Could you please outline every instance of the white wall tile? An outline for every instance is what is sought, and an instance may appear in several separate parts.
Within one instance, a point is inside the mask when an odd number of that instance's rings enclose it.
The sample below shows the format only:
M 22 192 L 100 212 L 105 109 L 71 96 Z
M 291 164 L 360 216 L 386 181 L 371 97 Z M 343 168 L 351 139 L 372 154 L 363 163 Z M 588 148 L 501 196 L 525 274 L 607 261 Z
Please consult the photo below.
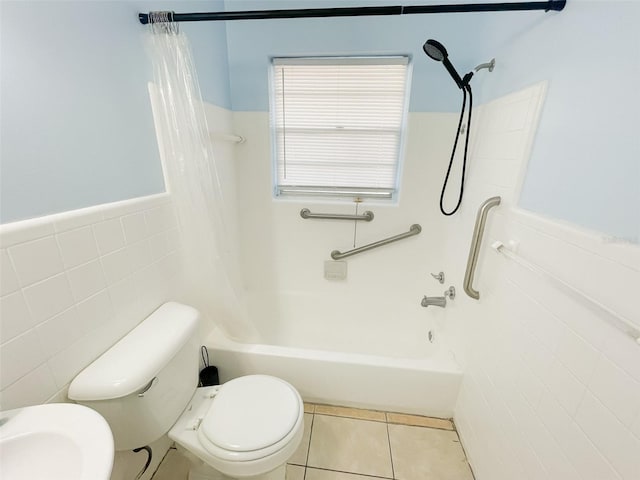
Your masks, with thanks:
M 551 367 L 549 374 L 545 380 L 547 385 L 561 405 L 572 415 L 575 413 L 586 389 L 585 385 L 578 381 L 576 377 L 571 374 L 558 360 Z
M 144 212 L 140 212 L 122 217 L 121 220 L 125 236 L 126 244 L 132 244 L 138 242 L 148 237 L 145 215 Z
M 77 304 L 77 309 L 82 331 L 88 333 L 105 326 L 114 318 L 114 311 L 107 290 L 103 290 L 95 295 Z
M 28 373 L 0 393 L 0 405 L 2 405 L 2 410 L 7 410 L 32 405 L 36 405 L 44 403 L 52 396 L 56 393 L 56 386 L 48 366 L 45 362 Z
M 567 430 L 561 439 L 561 446 L 574 466 L 579 472 L 581 476 L 581 480 L 602 480 L 604 479 L 617 480 L 622 478 L 619 474 L 590 440 L 575 422 L 571 422 Z
M 115 218 L 95 224 L 92 227 L 99 253 L 102 255 L 109 253 L 124 247 L 125 243 L 125 238 L 121 223 L 119 218 Z
M 106 281 L 105 281 L 101 264 L 97 259 L 78 267 L 68 270 L 67 274 L 75 301 L 79 302 L 105 288 L 106 288 Z
M 103 218 L 104 205 L 99 205 L 62 213 L 63 214 L 52 215 L 55 231 L 59 233 L 77 229 L 91 225 L 100 222 Z
M 181 239 L 181 233 L 179 228 L 173 228 L 167 231 L 167 235 L 169 251 L 173 251 L 179 248 L 180 243 Z
M 523 430 L 526 434 L 528 440 L 548 475 L 548 479 L 577 480 L 581 480 L 581 476 L 565 455 L 562 450 L 542 422 L 538 416 L 532 412 L 529 416 L 522 419 Z
M 588 386 L 590 390 L 625 426 L 630 427 L 635 419 L 640 413 L 640 382 L 636 381 L 623 371 L 605 358 L 601 358 L 593 376 Z
M 110 285 L 122 279 L 131 273 L 133 270 L 132 262 L 135 260 L 131 258 L 129 248 L 125 247 L 126 248 L 119 249 L 100 258 L 107 283 Z
M 615 332 L 608 339 L 602 350 L 605 355 L 613 362 L 625 371 L 637 381 L 640 381 L 640 350 L 637 343 L 627 336 L 621 333 Z
M 522 347 L 521 352 L 523 358 L 535 374 L 541 379 L 547 378 L 554 361 L 553 353 L 534 336 L 525 331 L 521 330 L 521 343 Z M 526 304 L 519 304 L 526 308 Z
M 140 311 L 140 295 L 138 290 L 139 286 L 134 281 L 133 276 L 129 276 L 109 286 L 108 291 L 115 313 L 118 318 L 123 318 L 128 319 L 133 322 L 137 317 Z
M 62 272 L 64 268 L 58 246 L 54 236 L 50 236 L 31 242 L 15 245 L 8 250 L 9 256 L 11 257 L 20 285 L 24 287 Z
M 26 288 L 23 290 L 28 307 L 35 322 L 39 323 L 57 314 L 70 307 L 74 302 L 66 274 L 63 273 Z
M 33 326 L 33 321 L 26 305 L 23 295 L 21 291 L 18 291 L 0 298 L 0 343 L 4 343 L 26 331 Z
M 65 267 L 68 269 L 87 262 L 98 257 L 98 252 L 96 243 L 91 226 L 87 226 L 82 228 L 61 233 L 57 235 L 58 242 Z
M 7 252 L 5 248 L 0 251 L 0 295 L 4 295 L 13 292 L 19 288 L 19 283 L 12 264 Z
M 538 415 L 543 423 L 555 439 L 559 442 L 565 437 L 572 421 L 572 418 L 566 410 L 556 399 L 554 394 L 549 390 L 545 390 L 542 395 L 537 409 Z
M 639 440 L 640 438 L 640 414 L 639 414 L 636 419 L 633 425 L 632 426 L 632 431 Z
M 83 337 L 71 345 L 58 353 L 48 360 L 50 369 L 57 387 L 60 389 L 72 381 L 74 377 L 94 360 L 102 352 L 94 351 L 93 345 L 87 341 L 87 337 Z
M 504 472 L 517 472 L 517 467 L 508 467 L 508 460 L 488 444 L 507 445 L 523 468 L 523 474 L 511 474 L 511 478 L 533 478 L 594 480 L 640 478 L 640 411 L 637 387 L 640 383 L 640 347 L 612 326 L 587 302 L 571 297 L 536 273 L 506 258 L 497 263 L 495 254 L 482 252 L 477 281 L 482 290 L 481 301 L 464 309 L 466 298 L 456 299 L 456 307 L 445 311 L 446 324 L 458 324 L 464 350 L 456 352 L 467 364 L 455 418 L 463 418 L 461 437 L 472 464 L 482 466 L 476 472 L 478 480 L 508 479 Z M 499 191 L 506 199 L 487 227 L 485 242 L 516 240 L 520 242 L 519 255 L 548 270 L 593 298 L 631 318 L 640 318 L 635 292 L 640 281 L 637 267 L 638 249 L 604 246 L 601 234 L 585 232 L 552 219 L 544 219 L 527 212 L 506 210 L 512 194 L 508 189 Z M 533 95 L 501 99 L 483 107 L 482 120 L 476 124 L 477 132 L 466 188 L 469 198 L 481 200 L 496 193 L 495 183 L 509 184 L 519 162 L 524 167 L 535 124 L 533 112 L 540 107 L 540 101 Z M 475 210 L 462 208 L 456 225 L 448 227 L 447 238 L 468 237 L 468 225 L 473 225 Z M 445 249 L 445 269 L 465 269 L 459 260 L 460 246 L 454 242 Z M 457 316 L 472 311 L 472 318 Z M 508 174 L 506 165 L 515 170 Z M 492 407 L 478 408 L 486 403 Z
M 38 336 L 34 330 L 29 331 L 15 338 L 4 344 L 0 345 L 0 389 L 3 389 L 25 375 L 32 370 L 45 361 L 45 356 L 39 340 Z M 20 358 L 20 362 L 15 360 Z
M 169 247 L 168 232 L 162 232 L 157 234 L 156 234 L 149 238 L 149 247 L 151 255 L 152 260 L 158 260 L 164 256 L 169 252 Z
M 152 257 L 148 240 L 142 240 L 127 247 L 129 254 L 128 254 L 130 261 L 131 272 L 134 272 L 148 266 L 152 263 Z
M 51 217 L 39 217 L 36 218 L 14 223 L 0 225 L 0 247 L 7 248 L 11 246 L 28 242 L 41 238 L 53 235 L 55 232 Z
M 179 247 L 175 216 L 169 195 L 158 195 L 148 199 L 120 202 L 115 205 L 83 210 L 0 227 L 0 243 L 11 250 L 0 249 L 0 343 L 0 403 L 6 408 L 50 401 L 65 401 L 68 385 L 75 375 L 143 319 L 156 304 L 177 297 L 168 290 L 178 285 L 175 249 Z M 165 236 L 162 245 L 155 244 L 155 253 L 147 240 L 127 247 L 121 219 L 123 215 L 129 217 L 125 220 L 130 241 L 147 232 L 147 218 L 151 228 Z M 16 260 L 22 275 L 20 282 L 11 261 Z M 113 298 L 117 299 L 119 314 L 114 311 Z M 115 283 L 110 290 L 106 289 L 108 279 Z M 150 262 L 161 260 L 156 266 Z
M 640 440 L 634 436 L 591 394 L 587 393 L 581 405 L 576 418 L 577 423 L 613 466 L 625 480 L 637 480 L 640 476 Z
M 532 408 L 537 408 L 539 402 L 544 388 L 542 381 L 524 364 L 520 370 L 520 374 L 517 382 L 518 388 Z
M 177 225 L 175 214 L 172 203 L 167 203 L 158 207 L 145 211 L 145 217 L 149 235 L 150 234 L 155 234 L 173 228 Z
M 72 344 L 82 336 L 83 332 L 81 328 L 80 319 L 76 307 L 73 307 L 39 324 L 36 329 L 39 336 L 45 352 L 48 358 L 51 357 Z
M 564 333 L 561 337 L 556 350 L 556 354 L 565 367 L 566 366 L 582 383 L 587 384 L 601 355 L 599 351 L 594 348 L 578 335 L 567 327 L 564 327 Z

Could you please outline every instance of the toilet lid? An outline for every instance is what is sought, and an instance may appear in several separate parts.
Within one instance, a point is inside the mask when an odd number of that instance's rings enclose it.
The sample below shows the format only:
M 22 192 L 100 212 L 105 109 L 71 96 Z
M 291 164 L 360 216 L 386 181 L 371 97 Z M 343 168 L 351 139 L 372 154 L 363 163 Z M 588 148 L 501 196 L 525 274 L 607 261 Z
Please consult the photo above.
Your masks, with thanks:
M 263 449 L 280 441 L 293 429 L 298 419 L 300 406 L 297 392 L 287 383 L 277 378 L 264 375 L 251 375 L 232 380 L 224 384 L 220 389 L 200 426 L 201 431 L 209 441 L 222 449 L 239 452 L 244 452 Z

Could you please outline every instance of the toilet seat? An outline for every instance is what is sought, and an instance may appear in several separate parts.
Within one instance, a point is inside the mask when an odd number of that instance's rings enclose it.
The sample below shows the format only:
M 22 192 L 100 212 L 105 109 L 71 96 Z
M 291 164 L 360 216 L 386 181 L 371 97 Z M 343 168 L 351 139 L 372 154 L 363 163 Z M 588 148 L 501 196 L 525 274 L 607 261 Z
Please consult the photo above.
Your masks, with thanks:
M 267 456 L 277 451 L 288 442 L 295 432 L 295 426 L 299 422 L 301 406 L 299 400 L 299 396 L 290 384 L 280 379 L 265 375 L 250 375 L 232 380 L 224 384 L 218 392 L 198 429 L 198 439 L 206 450 L 216 457 L 230 461 L 250 461 Z
M 264 375 L 251 375 L 230 381 L 220 386 L 198 388 L 187 407 L 168 434 L 178 445 L 221 473 L 236 478 L 250 477 L 272 471 L 284 464 L 296 450 L 302 438 L 304 427 L 304 417 L 302 400 L 295 388 L 281 379 Z M 236 445 L 237 450 L 228 450 L 215 444 L 210 440 L 202 427 L 206 419 L 215 418 L 214 411 L 218 406 L 224 406 L 226 402 L 215 402 L 222 391 L 235 392 L 234 382 L 242 380 L 253 385 L 261 385 L 267 388 L 256 395 L 254 390 L 251 404 L 252 412 L 258 411 L 258 404 L 269 395 L 263 395 L 264 391 L 272 392 L 272 387 L 287 399 L 287 392 L 292 391 L 295 399 L 292 409 L 291 417 L 296 416 L 294 424 L 282 438 L 278 439 L 278 433 L 260 436 L 261 440 L 254 440 L 253 446 L 262 443 L 268 446 L 252 450 L 246 450 L 246 446 Z M 236 408 L 234 415 L 238 422 L 243 421 L 243 408 Z M 242 401 L 233 393 L 229 398 L 231 407 L 234 401 Z M 221 443 L 234 438 L 222 436 Z M 287 430 L 284 426 L 280 431 Z

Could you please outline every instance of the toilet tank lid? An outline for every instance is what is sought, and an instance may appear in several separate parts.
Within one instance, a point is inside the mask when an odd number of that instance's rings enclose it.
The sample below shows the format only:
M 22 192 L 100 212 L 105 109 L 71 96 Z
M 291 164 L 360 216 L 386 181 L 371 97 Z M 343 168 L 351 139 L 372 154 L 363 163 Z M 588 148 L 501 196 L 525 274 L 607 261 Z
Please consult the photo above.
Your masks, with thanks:
M 118 342 L 76 376 L 70 385 L 68 395 L 71 400 L 89 401 L 115 399 L 126 396 L 141 389 L 151 381 L 154 377 L 179 351 L 196 331 L 201 316 L 197 309 L 175 302 L 168 302 L 161 306 Z

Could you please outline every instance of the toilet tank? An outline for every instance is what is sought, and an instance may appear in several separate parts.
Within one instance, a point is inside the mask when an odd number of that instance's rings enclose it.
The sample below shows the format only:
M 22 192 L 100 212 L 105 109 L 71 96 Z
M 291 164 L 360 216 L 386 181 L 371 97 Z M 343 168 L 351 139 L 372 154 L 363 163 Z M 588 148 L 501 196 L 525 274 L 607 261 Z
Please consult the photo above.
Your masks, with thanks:
M 116 450 L 129 450 L 147 445 L 158 439 L 168 431 L 186 407 L 198 385 L 199 345 L 195 336 L 201 315 L 196 309 L 179 303 L 165 303 L 101 356 L 76 376 L 69 388 L 69 398 L 96 410 L 108 421 L 114 436 Z

